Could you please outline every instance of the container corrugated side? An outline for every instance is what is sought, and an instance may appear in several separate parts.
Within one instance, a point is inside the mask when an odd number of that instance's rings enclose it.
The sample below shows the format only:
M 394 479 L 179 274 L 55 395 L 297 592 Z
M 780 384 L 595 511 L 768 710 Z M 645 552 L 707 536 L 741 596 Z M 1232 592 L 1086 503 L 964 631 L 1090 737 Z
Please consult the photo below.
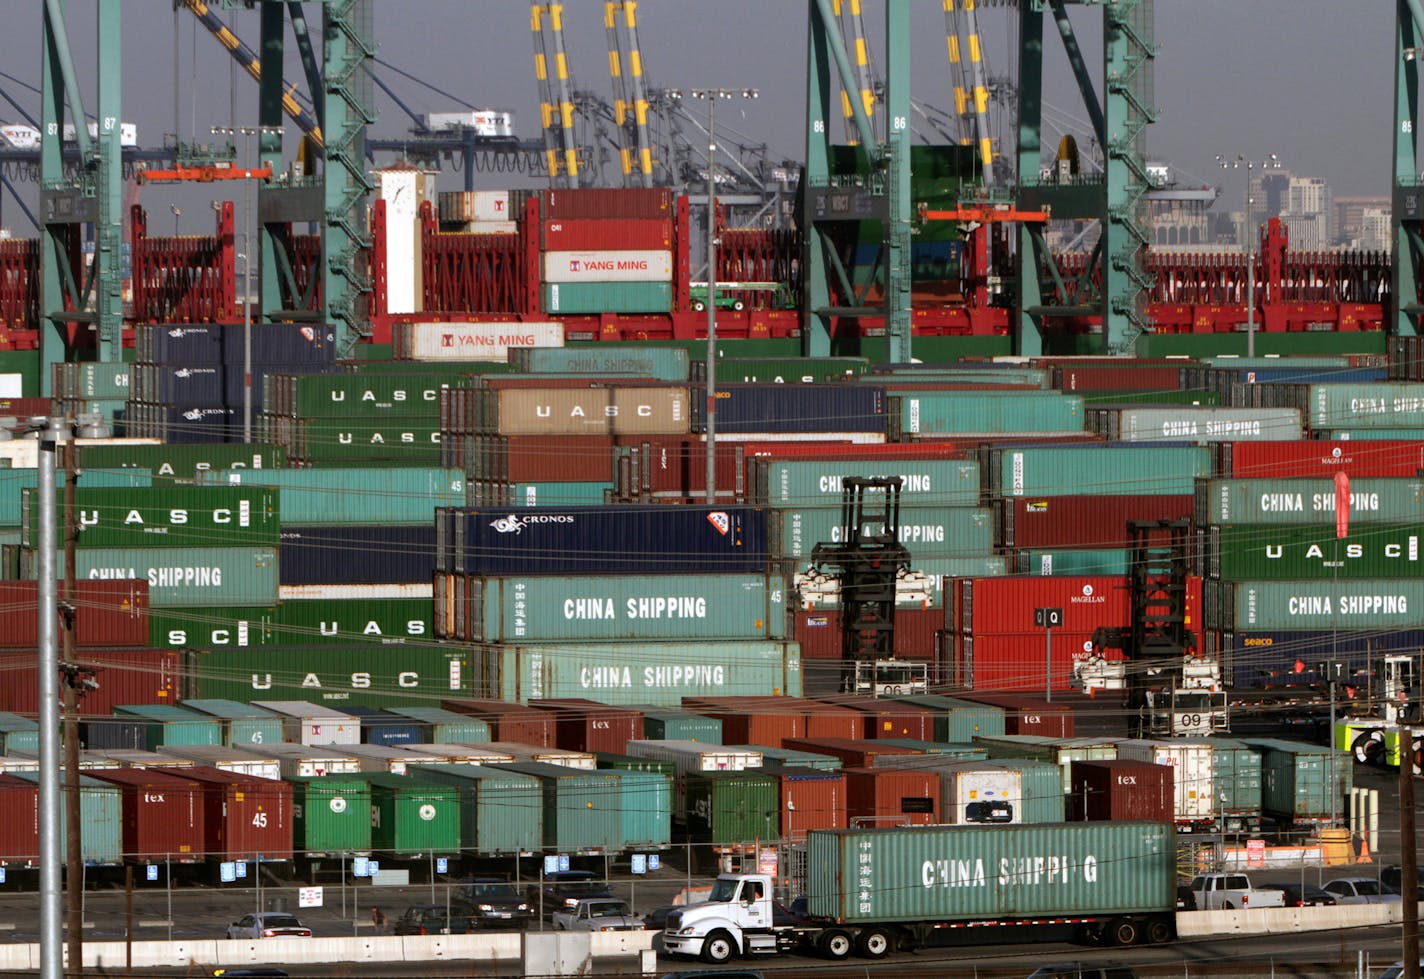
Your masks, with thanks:
M 544 848 L 560 853 L 616 853 L 623 848 L 624 817 L 622 812 L 623 796 L 620 773 L 609 770 L 588 771 L 537 762 L 516 763 L 492 767 L 534 777 L 539 781 L 542 791 Z
M 644 724 L 644 738 L 651 740 L 683 740 L 715 745 L 722 744 L 722 725 L 719 719 L 690 712 L 676 711 L 644 710 L 643 714 Z
M 949 459 L 876 460 L 856 460 L 851 452 L 846 454 L 852 457 L 835 460 L 754 460 L 749 464 L 751 491 L 757 500 L 775 507 L 839 507 L 845 477 L 880 478 L 898 477 L 903 480 L 900 493 L 902 506 L 976 507 L 980 499 L 980 467 L 976 461 Z
M 397 325 L 395 332 L 395 358 L 406 361 L 505 362 L 510 351 L 534 347 L 560 347 L 564 341 L 563 324 L 556 322 L 499 322 L 493 323 L 411 322 Z
M 76 545 L 81 548 L 228 547 L 276 547 L 281 523 L 277 491 L 264 487 L 162 485 L 149 488 L 103 488 L 75 487 L 74 500 L 78 530 Z M 28 546 L 38 546 L 39 490 L 25 489 L 22 494 L 21 525 Z M 62 491 L 57 495 L 62 508 Z
M 491 730 L 487 722 L 438 707 L 416 707 L 390 707 L 391 713 L 417 721 L 426 728 L 428 735 L 424 740 L 436 743 L 477 743 L 491 741 Z
M 691 430 L 691 411 L 689 389 L 683 385 L 625 387 L 611 386 L 583 387 L 513 388 L 478 391 L 479 403 L 475 432 L 482 434 L 513 436 L 526 435 L 630 435 L 685 434 Z
M 1214 739 L 1213 761 L 1219 801 L 1218 812 L 1221 817 L 1230 820 L 1232 816 L 1258 817 L 1262 808 L 1262 757 L 1244 742 L 1227 739 Z M 1228 824 L 1227 830 L 1234 828 Z
M 33 490 L 38 484 L 37 471 L 34 467 L 24 468 L 17 465 L 14 469 L 0 466 L 0 527 L 20 527 L 22 522 L 22 503 L 24 490 Z M 110 487 L 146 488 L 151 486 L 153 481 L 153 471 L 149 469 L 128 468 L 122 469 L 116 467 L 112 469 L 86 470 L 83 477 L 85 488 Z M 62 471 L 56 474 L 55 485 L 58 490 L 64 486 L 64 475 Z M 4 445 L 13 445 L 17 441 L 21 444 L 31 440 L 12 440 Z
M 1424 444 L 1417 439 L 1362 443 L 1337 439 L 1328 441 L 1322 440 L 1229 443 L 1217 447 L 1220 457 L 1217 475 L 1239 478 L 1333 478 L 1336 472 L 1344 472 L 1352 478 L 1367 477 L 1416 477 L 1424 465 Z
M 560 282 L 545 283 L 541 286 L 542 310 L 548 314 L 651 313 L 667 313 L 671 311 L 673 296 L 671 281 L 658 281 Z
M 685 817 L 688 837 L 693 843 L 719 845 L 748 844 L 779 837 L 779 781 L 773 775 L 744 771 L 689 774 L 686 779 Z
M 537 348 L 511 351 L 510 360 L 524 372 L 541 373 L 633 374 L 671 382 L 687 381 L 689 377 L 689 355 L 687 350 L 665 347 L 617 347 L 606 351 L 597 345 L 559 348 Z
M 1129 546 L 1125 523 L 1134 520 L 1150 521 L 1186 519 L 1192 518 L 1194 499 L 1189 495 L 1141 495 L 1137 496 L 1048 496 L 1007 499 L 995 505 L 1001 521 L 1000 544 L 1005 547 L 1045 549 L 1090 547 L 1097 548 L 1117 548 Z
M 1315 821 L 1333 817 L 1348 810 L 1348 794 L 1353 784 L 1353 758 L 1350 752 L 1334 750 L 1325 746 L 1270 739 L 1244 738 L 1240 739 L 1262 756 L 1262 811 L 1285 821 Z
M 286 780 L 293 785 L 294 827 L 294 846 L 309 856 L 346 854 L 353 852 L 370 852 L 372 841 L 370 784 L 363 779 L 332 776 L 323 776 L 318 778 L 290 777 Z
M 673 252 L 669 249 L 655 250 L 639 250 L 626 248 L 618 250 L 584 251 L 546 249 L 543 254 L 543 282 L 561 284 L 671 282 L 674 260 Z
M 541 783 L 533 776 L 487 765 L 443 764 L 411 766 L 413 771 L 426 781 L 456 787 L 461 803 L 461 840 L 463 849 L 480 856 L 489 856 L 537 851 L 543 847 L 543 808 Z
M 1031 393 L 1027 392 L 976 390 L 978 391 L 898 392 L 892 396 L 891 414 L 898 422 L 899 432 L 909 436 L 976 434 L 1039 433 L 1081 431 L 1084 426 L 1083 398 L 1058 392 Z
M 1130 568 L 1130 551 L 1125 549 L 1087 550 L 1020 550 L 1016 552 L 1016 571 L 1020 574 L 1043 576 L 1065 575 L 1074 576 L 1127 575 Z
M 232 649 L 212 650 L 201 656 L 195 690 L 200 698 L 242 701 L 297 698 L 338 707 L 348 704 L 381 708 L 398 705 L 419 704 L 436 695 L 459 696 L 469 688 L 469 651 L 415 646 L 392 648 L 375 645 L 357 645 L 348 647 L 283 647 L 259 651 Z
M 221 725 L 217 721 L 172 705 L 119 705 L 114 708 L 114 716 L 138 718 L 149 722 L 145 727 L 145 743 L 139 746 L 147 750 L 155 750 L 168 745 L 218 745 L 222 743 Z
M 375 644 L 394 645 L 432 637 L 431 606 L 429 599 L 287 599 L 272 607 L 219 608 L 176 607 L 159 610 L 149 616 L 149 644 L 155 647 L 178 649 L 198 645 L 204 648 L 248 648 L 345 644 Z
M 999 736 L 976 736 L 975 743 L 985 748 L 990 759 L 1025 759 L 1053 763 L 1060 769 L 1062 792 L 1067 793 L 1071 788 L 1071 770 L 1073 761 L 1115 760 L 1119 756 L 1116 739 L 1075 738 L 1061 739 L 1029 735 L 1003 735 Z
M 1180 406 L 1153 408 L 1089 408 L 1089 427 L 1110 440 L 1129 442 L 1154 441 L 1194 441 L 1200 443 L 1221 442 L 1290 440 L 1302 438 L 1304 433 L 1300 412 L 1293 408 L 1204 407 Z
M 257 444 L 147 445 L 113 445 L 91 444 L 82 446 L 80 458 L 86 484 L 93 487 L 97 483 L 96 474 L 131 468 L 146 469 L 162 479 L 178 482 L 195 480 L 202 474 L 229 469 L 273 470 L 283 468 L 286 461 L 285 447 Z
M 749 357 L 723 357 L 716 359 L 716 380 L 720 383 L 823 383 L 864 374 L 870 365 L 864 357 L 805 357 L 783 358 Z M 693 380 L 705 381 L 707 374 L 707 361 L 701 360 L 694 363 L 691 376 Z
M 920 695 L 896 698 L 914 706 L 930 709 L 936 713 L 934 741 L 969 745 L 977 736 L 998 736 L 1004 733 L 1004 710 L 997 707 L 936 695 Z
M 1424 627 L 1424 582 L 1407 579 L 1349 579 L 1341 581 L 1317 580 L 1230 582 L 1209 582 L 1206 610 L 1207 628 L 1250 631 L 1291 631 L 1372 630 L 1377 632 Z
M 79 775 L 79 790 L 80 818 L 83 828 L 81 835 L 81 854 L 87 866 L 114 865 L 122 863 L 126 852 L 122 843 L 123 809 L 120 787 L 86 775 Z M 61 859 L 67 858 L 68 836 L 67 832 L 68 806 L 60 805 L 60 828 L 58 845 Z M 15 778 L 37 786 L 41 777 L 39 772 L 9 772 Z M 68 777 L 62 770 L 59 775 L 62 790 L 68 785 Z M 11 813 L 11 819 L 24 820 L 28 814 Z M 38 826 L 39 811 L 32 812 Z
M 458 469 L 431 467 L 392 468 L 287 469 L 262 471 L 229 469 L 210 477 L 222 484 L 270 486 L 279 489 L 283 520 L 294 525 L 341 524 L 429 524 L 437 507 L 463 505 L 465 496 L 465 475 Z
M 856 922 L 931 921 L 1146 912 L 1171 913 L 1175 907 L 1175 830 L 1164 823 L 872 829 L 812 832 L 808 839 L 808 912 L 817 917 Z
M 427 374 L 414 374 L 409 375 L 351 373 L 322 375 L 290 375 L 269 379 L 267 389 L 273 396 L 265 410 L 295 417 L 417 417 L 438 415 L 441 389 L 459 385 L 458 375 L 446 368 L 438 368 Z
M 424 780 L 418 774 L 403 776 L 380 774 L 370 777 L 371 796 L 372 846 L 377 851 L 398 855 L 458 854 L 461 848 L 461 809 L 459 795 L 456 788 Z
M 170 547 L 166 548 L 95 548 L 76 551 L 76 575 L 89 579 L 140 579 L 149 582 L 149 601 L 152 608 L 201 605 L 218 606 L 238 605 L 245 606 L 275 604 L 278 592 L 277 550 L 269 547 Z M 21 550 L 21 572 L 24 577 L 33 577 L 38 558 L 35 549 Z
M 1199 524 L 1334 524 L 1336 495 L 1333 479 L 1231 479 L 1203 481 L 1197 488 L 1196 519 Z M 1418 479 L 1365 477 L 1350 480 L 1349 524 L 1403 523 L 1416 518 L 1424 509 L 1424 482 Z
M 538 642 L 721 639 L 785 639 L 786 621 L 786 584 L 780 576 L 746 575 L 618 575 L 612 576 L 482 578 L 471 581 L 471 622 L 466 635 L 457 627 L 457 638 L 483 642 Z
M 991 450 L 995 463 L 991 470 L 992 485 L 984 487 L 989 494 L 1010 497 L 1080 495 L 1187 495 L 1193 493 L 1195 480 L 1213 475 L 1211 452 L 1205 447 L 1146 444 L 1134 447 L 1094 446 L 1078 449 L 1062 447 L 1007 448 Z
M 1212 525 L 1203 531 L 1203 548 L 1207 575 L 1230 580 L 1408 578 L 1424 575 L 1424 562 L 1421 558 L 1419 524 L 1396 525 L 1376 524 L 1352 527 L 1347 538 L 1340 539 L 1333 524 L 1322 523 L 1314 526 L 1247 525 Z
M 800 695 L 803 686 L 798 644 L 769 642 L 647 642 L 639 643 L 511 645 L 491 644 L 474 651 L 474 695 L 519 702 L 548 697 L 587 697 L 616 705 L 680 706 L 683 696 L 733 695 L 756 696 Z

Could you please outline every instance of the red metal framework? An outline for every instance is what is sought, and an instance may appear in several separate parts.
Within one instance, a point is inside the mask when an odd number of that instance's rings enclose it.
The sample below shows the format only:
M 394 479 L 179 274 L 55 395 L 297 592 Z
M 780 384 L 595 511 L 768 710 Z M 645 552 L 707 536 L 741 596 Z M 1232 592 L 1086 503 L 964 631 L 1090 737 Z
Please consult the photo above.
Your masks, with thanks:
M 40 308 L 40 291 L 38 239 L 0 239 L 0 349 L 32 349 L 36 344 L 37 333 L 33 326 L 39 322 Z
M 171 323 L 231 322 L 239 316 L 235 284 L 236 257 L 234 227 L 234 208 L 232 202 L 222 202 L 217 215 L 215 236 L 150 237 L 147 232 L 147 216 L 140 204 L 131 208 L 132 287 L 132 322 Z
M 718 283 L 735 282 L 764 282 L 782 284 L 780 291 L 723 289 L 719 286 L 719 293 L 741 300 L 747 309 L 781 308 L 787 298 L 793 301 L 801 295 L 800 235 L 791 229 L 726 229 L 719 233 L 717 276 Z
M 523 234 L 496 234 L 440 233 L 434 205 L 426 201 L 420 206 L 423 309 L 443 312 L 521 314 L 525 312 L 527 292 L 524 288 L 527 275 Z M 383 239 L 373 244 L 374 251 L 382 251 Z

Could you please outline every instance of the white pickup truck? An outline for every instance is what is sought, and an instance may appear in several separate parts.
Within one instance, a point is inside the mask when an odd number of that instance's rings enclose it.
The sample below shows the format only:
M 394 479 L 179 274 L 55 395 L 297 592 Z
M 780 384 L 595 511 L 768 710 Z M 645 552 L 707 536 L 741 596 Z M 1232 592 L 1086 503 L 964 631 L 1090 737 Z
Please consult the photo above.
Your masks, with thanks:
M 1190 885 L 1197 910 L 1242 910 L 1266 907 L 1282 907 L 1284 903 L 1283 891 L 1272 889 L 1254 889 L 1248 875 L 1236 873 L 1216 873 L 1195 876 Z

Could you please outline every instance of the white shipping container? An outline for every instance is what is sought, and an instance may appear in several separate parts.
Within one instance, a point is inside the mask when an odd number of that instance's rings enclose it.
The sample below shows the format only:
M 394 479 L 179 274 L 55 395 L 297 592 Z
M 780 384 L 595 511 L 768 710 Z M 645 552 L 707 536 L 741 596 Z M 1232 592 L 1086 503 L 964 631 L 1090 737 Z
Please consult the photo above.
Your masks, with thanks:
M 672 251 L 620 250 L 616 251 L 548 251 L 544 257 L 544 283 L 613 282 L 661 282 L 672 281 Z
M 417 756 L 398 747 L 374 744 L 357 744 L 343 747 L 343 753 L 352 755 L 357 761 L 361 771 L 403 775 L 407 773 L 409 765 L 424 763 L 439 763 L 445 760 L 433 755 Z
M 548 747 L 538 747 L 520 744 L 515 742 L 494 741 L 487 744 L 490 749 L 500 751 L 511 755 L 515 763 L 537 762 L 584 770 L 597 770 L 597 756 L 592 753 Z
M 360 719 L 325 706 L 301 701 L 252 701 L 253 705 L 280 715 L 283 719 L 284 737 L 288 742 L 306 745 L 339 745 L 360 743 Z
M 32 438 L 6 440 L 0 442 L 0 468 L 7 468 L 14 469 L 36 469 L 38 464 L 39 441 Z M 161 444 L 163 440 L 155 438 L 116 438 L 114 439 L 77 439 L 76 444 L 81 447 L 88 445 L 120 446 Z
M 437 756 L 439 764 L 490 764 L 511 763 L 516 760 L 513 754 L 484 745 L 434 743 L 419 745 L 421 753 Z
M 426 113 L 425 119 L 427 128 L 434 131 L 467 128 L 473 129 L 477 135 L 489 137 L 510 137 L 514 135 L 513 113 L 507 110 L 476 109 L 463 111 Z
M 1214 771 L 1214 747 L 1210 742 L 1198 741 L 1183 742 L 1131 739 L 1118 744 L 1118 758 L 1171 766 L 1174 771 L 1174 816 L 1179 826 L 1212 824 L 1217 810 Z
M 466 222 L 464 233 L 483 234 L 505 234 L 510 235 L 517 234 L 519 230 L 518 221 L 487 221 L 481 220 Z
M 630 756 L 674 763 L 677 775 L 674 780 L 673 803 L 673 815 L 681 821 L 686 812 L 686 781 L 689 774 L 702 772 L 737 771 L 764 767 L 764 754 L 759 751 L 741 748 L 709 745 L 691 740 L 629 740 L 624 751 Z
M 936 768 L 940 775 L 941 817 L 945 822 L 955 825 L 978 824 L 1019 824 L 1023 822 L 1022 805 L 1022 780 L 1020 772 L 981 762 L 948 762 Z
M 409 323 L 397 325 L 394 357 L 400 360 L 433 361 L 486 361 L 505 362 L 511 349 L 564 346 L 563 324 L 555 322 L 533 322 L 523 323 L 504 322 L 500 323 Z
M 177 768 L 190 768 L 195 764 L 192 760 L 173 756 L 165 752 L 161 753 L 142 749 L 87 749 L 86 753 L 94 759 L 113 761 L 122 768 L 145 769 L 162 767 Z
M 137 147 L 136 124 L 125 122 L 119 123 L 120 144 L 124 147 Z M 63 142 L 72 143 L 76 142 L 76 129 L 73 123 L 66 123 L 63 127 Z M 98 140 L 98 126 L 96 122 L 89 122 L 86 127 L 91 140 Z
M 281 779 L 281 766 L 275 758 L 256 757 L 250 750 L 236 749 L 220 745 L 165 745 L 162 754 L 187 759 L 198 764 L 238 774 L 274 780 Z
M 318 777 L 330 774 L 355 774 L 360 772 L 358 759 L 347 753 L 317 746 L 288 743 L 263 745 L 259 748 L 233 748 L 256 758 L 277 763 L 282 778 L 301 777 Z
M 337 584 L 295 585 L 278 586 L 278 598 L 282 601 L 315 600 L 422 599 L 433 599 L 433 584 L 415 583 L 393 583 L 389 584 L 360 585 L 356 584 L 341 585 Z
M 494 191 L 459 191 L 441 192 L 438 197 L 440 221 L 449 223 L 472 222 L 514 222 L 518 219 L 509 190 Z

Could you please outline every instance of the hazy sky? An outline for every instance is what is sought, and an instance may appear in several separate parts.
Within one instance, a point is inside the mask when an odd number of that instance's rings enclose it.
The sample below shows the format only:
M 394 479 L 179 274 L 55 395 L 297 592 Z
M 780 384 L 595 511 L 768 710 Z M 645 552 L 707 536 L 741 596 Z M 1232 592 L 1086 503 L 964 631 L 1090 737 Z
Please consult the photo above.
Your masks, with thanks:
M 1348 5 L 1317 0 L 1156 0 L 1156 100 L 1160 118 L 1149 134 L 1150 155 L 1172 164 L 1184 184 L 1224 184 L 1224 207 L 1241 208 L 1242 176 L 1220 172 L 1214 155 L 1262 157 L 1273 152 L 1296 174 L 1324 177 L 1337 195 L 1387 195 L 1390 179 L 1395 5 L 1387 0 L 1356 0 Z M 719 111 L 719 121 L 769 145 L 772 158 L 803 158 L 807 3 L 797 0 L 641 0 L 638 11 L 645 70 L 652 85 L 757 87 L 760 100 Z M 521 137 L 539 138 L 528 3 L 517 0 L 376 0 L 378 57 L 480 107 L 513 109 Z M 141 143 L 157 145 L 174 126 L 174 17 L 169 0 L 125 0 L 125 120 L 137 123 Z M 208 127 L 230 122 L 231 59 L 185 12 L 178 18 L 179 115 L 184 136 L 209 140 Z M 940 1 L 916 0 L 914 10 L 914 98 L 946 109 L 953 106 Z M 565 0 L 565 39 L 576 84 L 612 96 L 599 0 Z M 33 85 L 39 82 L 39 3 L 7 3 L 3 71 Z M 980 0 L 982 30 L 989 71 L 1008 76 L 1015 66 L 1016 15 Z M 1086 120 L 1051 21 L 1045 30 L 1050 66 L 1047 99 L 1057 118 Z M 145 189 L 153 225 L 166 230 L 171 200 L 184 206 L 183 230 L 205 230 L 200 192 Z M 82 74 L 92 79 L 95 0 L 69 0 L 69 23 Z M 1101 13 L 1093 5 L 1068 8 L 1089 59 L 1100 76 Z M 381 74 L 417 112 L 460 107 L 388 71 Z M 409 122 L 388 98 L 378 94 L 377 135 L 400 135 Z M 244 73 L 236 74 L 238 124 L 254 121 L 257 87 Z M 238 36 L 256 46 L 258 14 L 243 9 L 232 14 Z M 2 89 L 37 114 L 38 96 L 1 78 Z M 21 236 L 34 233 L 6 197 L 3 222 Z M 882 34 L 882 0 L 864 0 L 872 34 Z M 510 183 L 496 175 L 480 175 L 476 186 L 494 188 Z M 12 106 L 0 103 L 0 120 L 20 121 Z M 314 26 L 320 26 L 318 4 L 306 5 Z M 458 187 L 461 176 L 442 177 L 442 186 Z M 287 82 L 303 79 L 294 61 Z

